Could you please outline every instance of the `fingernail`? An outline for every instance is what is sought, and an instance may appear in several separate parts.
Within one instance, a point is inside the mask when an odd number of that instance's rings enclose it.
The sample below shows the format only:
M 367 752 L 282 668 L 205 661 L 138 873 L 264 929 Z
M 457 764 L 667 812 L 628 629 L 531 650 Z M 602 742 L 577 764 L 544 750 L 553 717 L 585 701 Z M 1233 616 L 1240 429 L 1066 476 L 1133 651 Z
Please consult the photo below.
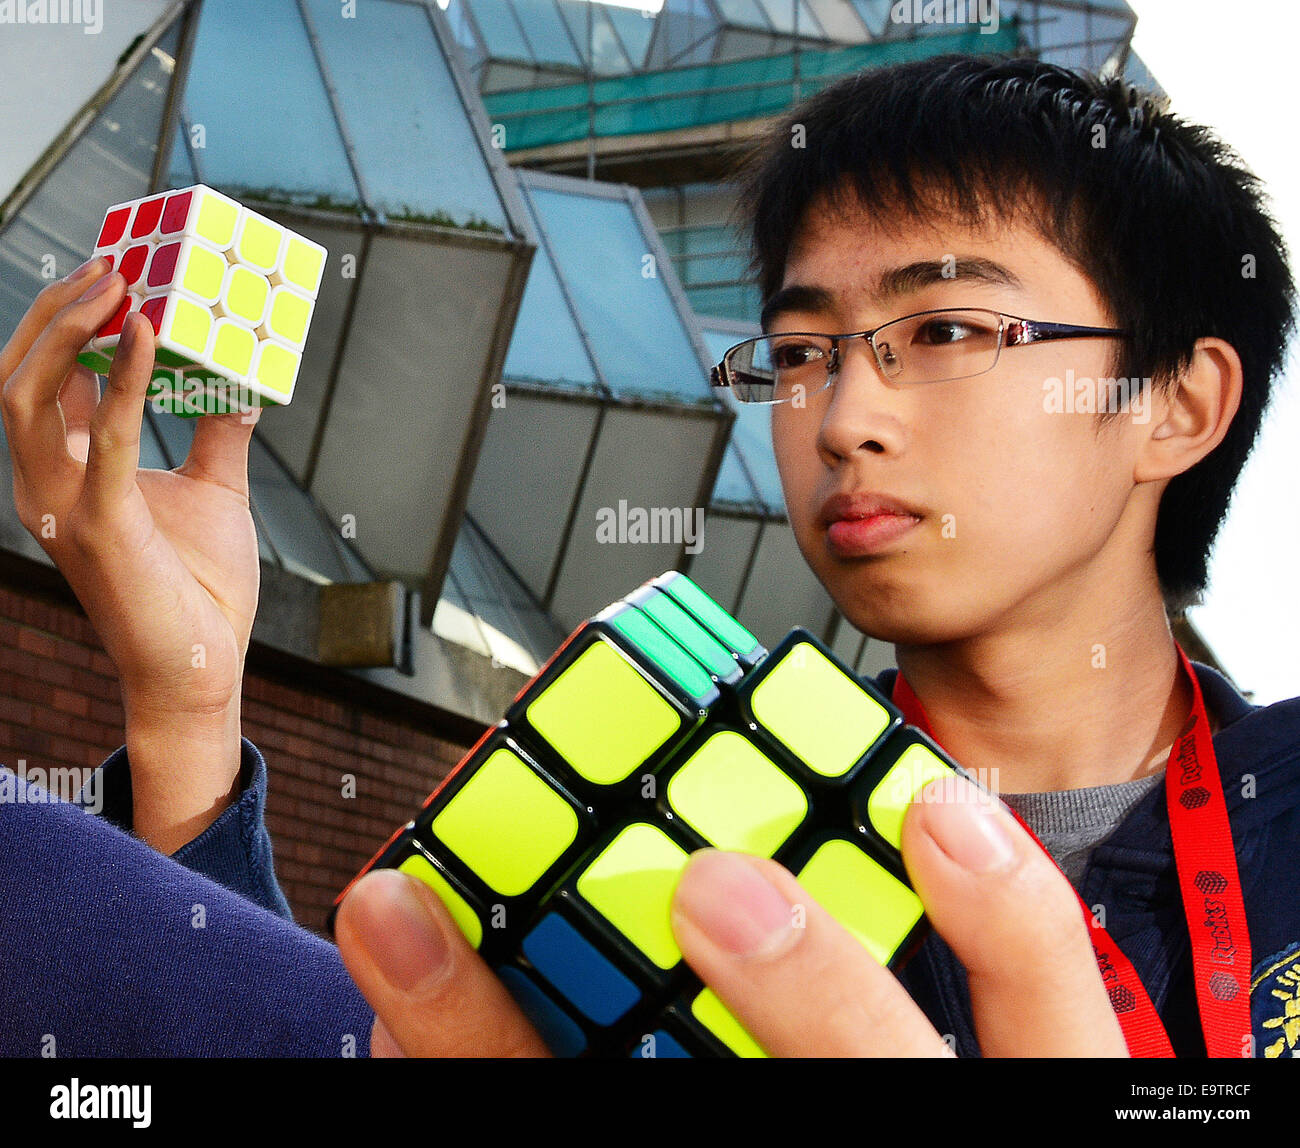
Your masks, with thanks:
M 131 320 L 131 316 L 129 312 L 125 319 L 119 338 L 118 352 L 124 355 L 129 353 L 133 347 L 137 337 L 135 331 L 136 324 Z
M 414 879 L 394 870 L 380 870 L 366 877 L 367 893 L 360 906 L 360 939 L 386 981 L 401 992 L 428 991 L 446 978 L 451 970 L 450 948 L 440 926 L 418 895 Z
M 926 809 L 926 828 L 943 851 L 956 863 L 971 872 L 985 874 L 1008 868 L 1015 861 L 1016 851 L 995 801 L 961 778 L 931 782 L 919 796 Z
M 111 272 L 94 283 L 80 298 L 78 302 L 86 301 L 96 297 L 107 291 L 117 277 L 116 272 Z
M 102 261 L 103 256 L 99 256 L 91 259 L 82 264 L 65 277 L 64 283 L 72 283 L 78 281 L 86 277 L 92 268 Z
M 679 883 L 674 902 L 674 911 L 685 917 L 718 946 L 737 956 L 747 958 L 771 958 L 787 950 L 796 938 L 794 926 L 794 907 L 783 893 L 764 877 L 757 868 L 738 855 L 714 850 L 704 850 L 694 854 Z

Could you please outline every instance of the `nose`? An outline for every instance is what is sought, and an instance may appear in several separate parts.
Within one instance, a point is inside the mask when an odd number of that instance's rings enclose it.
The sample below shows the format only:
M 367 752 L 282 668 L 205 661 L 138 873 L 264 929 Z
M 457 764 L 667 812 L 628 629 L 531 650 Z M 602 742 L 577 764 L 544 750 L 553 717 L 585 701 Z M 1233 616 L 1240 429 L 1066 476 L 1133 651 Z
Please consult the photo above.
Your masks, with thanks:
M 859 451 L 875 454 L 901 453 L 907 439 L 902 417 L 901 389 L 891 384 L 874 350 L 864 337 L 840 341 L 837 349 L 836 370 L 818 432 L 818 450 L 828 464 L 846 458 Z

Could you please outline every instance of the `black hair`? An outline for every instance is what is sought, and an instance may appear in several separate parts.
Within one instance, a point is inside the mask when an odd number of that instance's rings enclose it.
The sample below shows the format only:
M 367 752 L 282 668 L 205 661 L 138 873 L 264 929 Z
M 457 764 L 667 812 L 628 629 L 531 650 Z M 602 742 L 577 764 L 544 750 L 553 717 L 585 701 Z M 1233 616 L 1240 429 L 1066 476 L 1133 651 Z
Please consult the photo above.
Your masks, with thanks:
M 1209 554 L 1242 467 L 1253 446 L 1294 321 L 1294 287 L 1284 247 L 1258 181 L 1234 152 L 1207 129 L 1175 117 L 1160 97 L 1139 91 L 1118 78 L 1107 79 L 1026 58 L 949 55 L 846 75 L 796 106 L 769 130 L 739 165 L 737 213 L 752 245 L 750 266 L 765 302 L 781 287 L 790 248 L 814 198 L 841 207 L 851 192 L 888 227 L 890 214 L 919 218 L 949 217 L 982 227 L 990 216 L 1029 221 L 1092 281 L 1110 313 L 1109 321 L 1133 332 L 1118 344 L 1113 374 L 1168 385 L 1189 365 L 1197 338 L 1214 336 L 1233 345 L 1245 372 L 1241 405 L 1222 443 L 1199 463 L 1171 479 L 1160 502 L 1154 544 L 1157 573 L 1168 610 L 1175 614 L 1198 600 L 1206 585 Z

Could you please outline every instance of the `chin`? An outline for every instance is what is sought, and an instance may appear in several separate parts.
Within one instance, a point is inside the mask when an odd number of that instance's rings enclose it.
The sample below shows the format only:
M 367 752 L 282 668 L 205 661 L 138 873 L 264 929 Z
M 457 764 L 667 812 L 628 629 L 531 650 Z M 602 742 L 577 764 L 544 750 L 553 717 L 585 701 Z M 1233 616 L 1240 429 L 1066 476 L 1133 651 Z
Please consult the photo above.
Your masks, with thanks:
M 857 566 L 813 569 L 841 613 L 853 626 L 871 638 L 892 644 L 915 645 L 934 645 L 963 640 L 983 632 L 992 616 L 987 600 L 969 600 L 966 594 L 947 585 L 921 587 L 914 582 L 903 583 L 896 579 L 885 582 L 873 578 L 870 567 Z

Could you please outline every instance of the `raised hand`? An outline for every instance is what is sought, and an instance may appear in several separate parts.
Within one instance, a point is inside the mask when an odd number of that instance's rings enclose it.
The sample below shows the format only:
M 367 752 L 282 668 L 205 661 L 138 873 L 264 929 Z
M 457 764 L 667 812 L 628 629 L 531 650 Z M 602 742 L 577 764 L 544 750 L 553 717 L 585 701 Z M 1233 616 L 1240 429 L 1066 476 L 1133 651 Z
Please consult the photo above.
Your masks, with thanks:
M 206 828 L 238 789 L 240 684 L 259 591 L 258 547 L 248 500 L 247 454 L 259 410 L 201 418 L 185 464 L 171 471 L 139 470 L 139 447 L 147 388 L 154 359 L 152 328 L 139 314 L 129 314 L 102 398 L 95 375 L 75 362 L 78 351 L 114 312 L 126 292 L 126 281 L 99 258 L 41 292 L 0 354 L 0 402 L 13 463 L 14 496 L 20 520 L 55 562 L 78 597 L 119 673 L 125 711 L 137 834 L 164 852 L 171 852 Z

